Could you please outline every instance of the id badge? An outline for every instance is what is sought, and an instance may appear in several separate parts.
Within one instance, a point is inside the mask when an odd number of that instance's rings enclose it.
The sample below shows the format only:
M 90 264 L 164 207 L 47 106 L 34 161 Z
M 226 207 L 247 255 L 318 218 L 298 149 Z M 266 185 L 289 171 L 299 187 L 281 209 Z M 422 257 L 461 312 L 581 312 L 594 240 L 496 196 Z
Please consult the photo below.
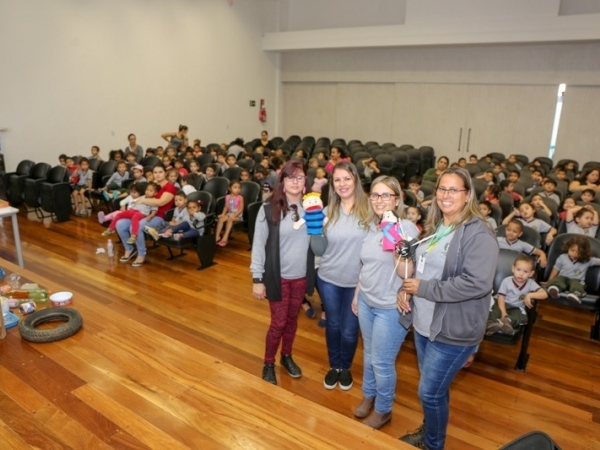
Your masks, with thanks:
M 422 273 L 424 273 L 425 265 L 425 256 L 423 255 L 422 254 L 419 258 L 417 265 L 417 272 Z

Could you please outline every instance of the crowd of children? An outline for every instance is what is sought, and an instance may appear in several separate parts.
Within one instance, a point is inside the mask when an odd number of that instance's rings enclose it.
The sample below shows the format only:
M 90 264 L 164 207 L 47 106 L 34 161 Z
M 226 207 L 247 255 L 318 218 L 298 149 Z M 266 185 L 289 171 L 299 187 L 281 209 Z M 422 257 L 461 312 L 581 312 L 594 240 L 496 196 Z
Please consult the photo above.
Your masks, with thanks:
M 486 187 L 480 198 L 479 211 L 494 230 L 500 230 L 498 241 L 500 247 L 515 250 L 525 255 L 515 260 L 512 277 L 503 283 L 490 316 L 488 332 L 509 332 L 524 321 L 524 308 L 531 305 L 531 299 L 543 299 L 547 292 L 530 279 L 537 265 L 544 269 L 547 264 L 546 251 L 559 232 L 581 235 L 568 241 L 551 271 L 546 291 L 554 297 L 564 291 L 571 300 L 580 301 L 585 292 L 585 270 L 600 261 L 591 256 L 588 241 L 582 236 L 597 237 L 600 205 L 595 201 L 600 181 L 600 168 L 593 167 L 578 175 L 576 163 L 571 161 L 553 169 L 536 159 L 531 165 L 514 155 L 499 161 L 490 154 L 480 160 L 473 154 L 468 160 L 462 158 L 450 165 L 479 170 L 472 178 L 482 180 Z M 322 194 L 329 181 L 329 167 L 334 159 L 347 160 L 351 158 L 344 148 L 335 148 L 331 153 L 321 150 L 309 155 L 302 149 L 291 151 L 261 142 L 254 148 L 244 147 L 243 140 L 238 139 L 229 146 L 224 144 L 202 148 L 198 139 L 191 147 L 159 147 L 147 149 L 145 157 L 155 156 L 167 169 L 167 179 L 179 189 L 175 197 L 175 207 L 172 220 L 161 229 L 150 228 L 144 230 L 155 239 L 166 237 L 185 238 L 202 234 L 205 216 L 201 204 L 194 200 L 187 201 L 187 196 L 196 190 L 196 186 L 223 174 L 238 173 L 238 178 L 231 181 L 223 210 L 217 219 L 215 238 L 218 246 L 226 247 L 234 224 L 243 220 L 244 200 L 241 194 L 241 181 L 256 181 L 261 187 L 263 200 L 269 197 L 280 169 L 288 158 L 304 158 L 307 164 L 310 190 Z M 111 222 L 104 234 L 111 234 L 120 218 L 133 218 L 132 226 L 154 213 L 136 200 L 145 196 L 150 197 L 156 193 L 156 187 L 152 182 L 152 172 L 142 166 L 134 153 L 117 150 L 110 153 L 110 159 L 117 161 L 117 169 L 99 191 L 108 202 L 121 199 L 120 210 L 109 214 L 99 213 L 99 222 Z M 59 159 L 69 172 L 75 215 L 86 215 L 86 197 L 93 188 L 93 172 L 90 168 L 92 161 L 101 162 L 100 149 L 94 146 L 89 157 L 80 157 L 78 161 L 63 154 Z M 406 184 L 406 194 L 415 200 L 406 207 L 406 215 L 420 230 L 432 199 L 423 193 L 421 177 L 413 175 Z M 381 171 L 375 158 L 370 157 L 355 162 L 359 167 L 365 188 Z M 525 227 L 534 230 L 544 238 L 539 249 L 522 240 Z M 500 206 L 507 198 L 515 205 L 512 211 L 499 216 Z M 132 241 L 141 230 L 132 230 Z M 445 164 L 449 163 L 448 158 L 442 157 Z M 252 160 L 244 164 L 240 160 Z

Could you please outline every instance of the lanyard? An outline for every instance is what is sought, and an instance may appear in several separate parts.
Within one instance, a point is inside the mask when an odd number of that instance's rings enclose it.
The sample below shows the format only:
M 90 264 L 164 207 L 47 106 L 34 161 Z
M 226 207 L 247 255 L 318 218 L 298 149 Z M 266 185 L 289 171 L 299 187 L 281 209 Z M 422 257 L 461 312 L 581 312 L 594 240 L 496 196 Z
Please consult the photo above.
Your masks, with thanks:
M 437 227 L 435 233 L 424 254 L 426 254 L 432 249 L 447 235 L 454 230 L 454 227 L 452 226 L 447 227 L 444 231 L 440 233 L 440 228 L 442 224 L 441 220 Z

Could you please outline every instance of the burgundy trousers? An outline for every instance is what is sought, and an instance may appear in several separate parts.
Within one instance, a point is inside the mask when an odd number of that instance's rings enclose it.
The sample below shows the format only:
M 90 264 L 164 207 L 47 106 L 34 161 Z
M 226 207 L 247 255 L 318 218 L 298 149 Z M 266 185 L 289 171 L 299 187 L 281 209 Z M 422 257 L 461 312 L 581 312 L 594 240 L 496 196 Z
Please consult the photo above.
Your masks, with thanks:
M 282 279 L 282 297 L 281 301 L 273 301 L 269 302 L 271 314 L 271 322 L 266 336 L 265 363 L 274 363 L 278 348 L 281 342 L 281 355 L 291 355 L 293 343 L 296 333 L 298 322 L 298 316 L 306 290 L 306 278 L 299 279 L 291 280 Z

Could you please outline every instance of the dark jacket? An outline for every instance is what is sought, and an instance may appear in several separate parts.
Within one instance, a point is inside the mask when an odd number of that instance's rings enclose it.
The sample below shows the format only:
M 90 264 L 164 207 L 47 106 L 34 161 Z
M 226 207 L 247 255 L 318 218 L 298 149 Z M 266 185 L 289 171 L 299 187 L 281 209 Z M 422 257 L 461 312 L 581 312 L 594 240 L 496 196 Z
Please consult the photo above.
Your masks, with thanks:
M 476 217 L 459 227 L 454 234 L 449 246 L 441 279 L 421 280 L 417 295 L 431 301 L 436 302 L 430 332 L 430 339 L 448 344 L 466 346 L 476 345 L 482 340 L 485 333 L 499 250 L 497 239 L 488 225 L 482 220 Z
M 269 229 L 269 233 L 265 247 L 265 269 L 263 279 L 266 289 L 267 299 L 271 302 L 281 301 L 282 297 L 281 290 L 280 257 L 279 232 L 279 221 L 274 221 L 272 217 L 272 203 L 265 203 L 264 207 L 265 215 Z M 306 276 L 306 293 L 311 296 L 314 292 L 315 274 L 314 263 L 316 258 L 309 245 L 308 250 Z

